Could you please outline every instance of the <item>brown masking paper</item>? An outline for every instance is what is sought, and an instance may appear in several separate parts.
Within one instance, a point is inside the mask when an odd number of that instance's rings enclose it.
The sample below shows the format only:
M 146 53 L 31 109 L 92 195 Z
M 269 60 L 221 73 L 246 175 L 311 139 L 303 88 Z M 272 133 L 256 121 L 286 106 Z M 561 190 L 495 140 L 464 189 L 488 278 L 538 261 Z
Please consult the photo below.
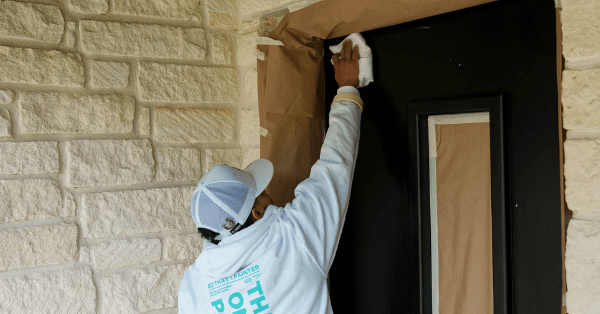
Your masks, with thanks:
M 324 40 L 403 23 L 427 17 L 462 9 L 489 2 L 494 0 L 367 0 L 322 0 L 303 9 L 286 14 L 272 34 L 271 38 L 282 42 L 284 46 L 270 45 L 258 45 L 257 49 L 265 53 L 264 60 L 257 60 L 260 125 L 269 131 L 266 137 L 261 136 L 261 158 L 268 159 L 273 163 L 275 170 L 272 180 L 266 191 L 273 199 L 276 206 L 283 206 L 294 199 L 294 188 L 309 176 L 311 167 L 318 160 L 323 140 L 323 126 L 325 115 L 324 62 L 331 66 L 328 60 L 324 60 Z
M 436 163 L 438 241 L 439 295 L 439 304 L 440 314 L 461 314 L 468 313 L 493 314 L 493 288 L 491 194 L 490 133 L 488 123 L 436 125 L 437 156 Z

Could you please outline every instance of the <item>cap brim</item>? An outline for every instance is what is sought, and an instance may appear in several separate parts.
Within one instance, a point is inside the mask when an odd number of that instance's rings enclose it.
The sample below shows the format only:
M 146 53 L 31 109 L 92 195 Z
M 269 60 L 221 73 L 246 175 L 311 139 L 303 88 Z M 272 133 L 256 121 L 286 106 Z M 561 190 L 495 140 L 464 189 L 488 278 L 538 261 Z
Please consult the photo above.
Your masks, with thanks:
M 265 159 L 258 159 L 253 162 L 246 167 L 243 171 L 250 173 L 254 177 L 256 185 L 257 196 L 261 194 L 271 181 L 274 172 L 274 168 L 272 164 L 269 160 Z

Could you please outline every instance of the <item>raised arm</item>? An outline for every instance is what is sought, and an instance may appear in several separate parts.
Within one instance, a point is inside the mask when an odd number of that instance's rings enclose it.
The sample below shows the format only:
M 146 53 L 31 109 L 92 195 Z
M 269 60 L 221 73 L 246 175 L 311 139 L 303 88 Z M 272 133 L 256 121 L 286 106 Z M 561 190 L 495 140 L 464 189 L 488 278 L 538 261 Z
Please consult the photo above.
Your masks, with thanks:
M 351 42 L 346 41 L 340 57 L 334 56 L 336 79 L 340 85 L 336 99 L 352 99 L 333 101 L 329 118 L 329 127 L 320 154 L 320 159 L 311 167 L 310 177 L 299 184 L 295 190 L 295 199 L 285 207 L 285 211 L 293 223 L 298 226 L 295 233 L 304 243 L 322 269 L 324 273 L 328 272 L 336 252 L 349 203 L 350 194 L 360 135 L 360 125 L 362 101 L 357 89 L 358 83 L 358 48 L 354 49 L 356 55 L 352 55 Z

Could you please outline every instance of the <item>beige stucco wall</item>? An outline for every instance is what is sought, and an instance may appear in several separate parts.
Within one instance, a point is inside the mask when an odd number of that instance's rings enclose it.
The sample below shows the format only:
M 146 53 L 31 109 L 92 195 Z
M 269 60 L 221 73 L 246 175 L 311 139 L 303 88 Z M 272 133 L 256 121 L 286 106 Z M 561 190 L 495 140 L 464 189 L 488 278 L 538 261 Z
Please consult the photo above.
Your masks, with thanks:
M 259 35 L 260 14 L 298 1 L 214 0 L 47 0 L 9 1 L 0 3 L 0 313 L 176 313 L 178 287 L 184 272 L 201 251 L 201 240 L 191 220 L 189 204 L 194 186 L 207 170 L 220 162 L 243 168 L 259 156 L 259 132 L 255 38 Z

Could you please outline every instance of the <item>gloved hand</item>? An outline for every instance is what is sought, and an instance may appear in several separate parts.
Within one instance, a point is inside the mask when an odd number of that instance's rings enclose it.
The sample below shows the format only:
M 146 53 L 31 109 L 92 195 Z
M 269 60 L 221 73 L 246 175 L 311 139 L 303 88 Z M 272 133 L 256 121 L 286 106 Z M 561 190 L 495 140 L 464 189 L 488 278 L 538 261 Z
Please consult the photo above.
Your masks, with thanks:
M 333 58 L 335 74 L 335 78 L 339 86 L 339 87 L 346 86 L 352 86 L 358 89 L 359 81 L 358 77 L 359 73 L 359 68 L 358 64 L 359 54 L 358 46 L 356 45 L 352 48 L 352 40 L 346 40 L 343 44 L 342 52 L 334 54 Z

